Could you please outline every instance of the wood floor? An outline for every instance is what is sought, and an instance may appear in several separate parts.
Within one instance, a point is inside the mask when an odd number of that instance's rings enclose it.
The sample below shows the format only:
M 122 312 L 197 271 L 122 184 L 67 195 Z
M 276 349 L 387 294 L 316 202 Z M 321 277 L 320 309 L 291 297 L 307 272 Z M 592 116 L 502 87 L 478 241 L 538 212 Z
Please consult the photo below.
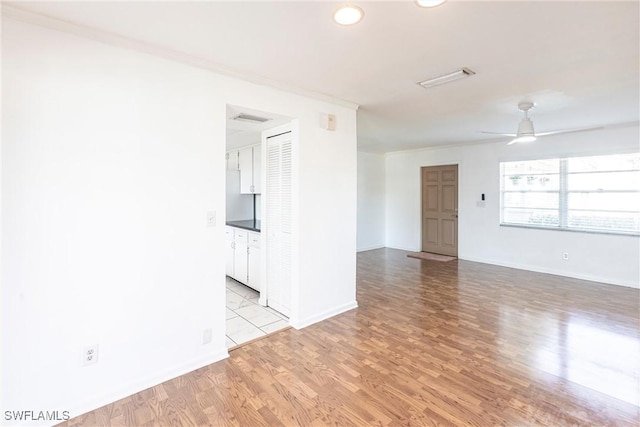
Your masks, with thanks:
M 69 426 L 91 425 L 312 426 L 426 426 L 435 425 L 476 426 L 578 426 L 639 426 L 640 361 L 639 296 L 638 290 L 457 260 L 448 263 L 407 258 L 404 251 L 383 249 L 358 254 L 358 297 L 359 308 L 299 331 L 292 328 L 231 351 L 230 358 L 167 382 L 64 423 Z

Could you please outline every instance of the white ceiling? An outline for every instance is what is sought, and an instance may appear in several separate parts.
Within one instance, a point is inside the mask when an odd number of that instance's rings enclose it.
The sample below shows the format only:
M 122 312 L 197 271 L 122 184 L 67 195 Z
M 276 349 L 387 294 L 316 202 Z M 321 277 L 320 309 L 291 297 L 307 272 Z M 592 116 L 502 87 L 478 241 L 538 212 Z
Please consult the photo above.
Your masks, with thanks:
M 480 131 L 514 132 L 521 117 L 516 104 L 526 99 L 537 103 L 531 114 L 538 132 L 595 126 L 609 126 L 639 121 L 640 65 L 639 2 L 529 1 L 450 1 L 434 9 L 418 8 L 413 1 L 357 2 L 365 11 L 364 21 L 352 27 L 340 27 L 330 17 L 339 3 L 323 1 L 301 2 L 49 2 L 16 2 L 12 6 L 102 30 L 215 64 L 217 70 L 305 93 L 314 93 L 358 104 L 358 145 L 361 150 L 379 152 L 488 140 Z M 470 67 L 477 75 L 428 90 L 415 83 L 462 68 Z
M 233 149 L 260 143 L 262 131 L 270 129 L 282 125 L 291 121 L 291 118 L 273 113 L 256 110 L 241 106 L 227 105 L 226 112 L 227 121 L 226 124 L 226 145 L 227 149 Z M 241 114 L 247 114 L 268 119 L 268 120 L 262 123 L 237 120 L 237 117 Z

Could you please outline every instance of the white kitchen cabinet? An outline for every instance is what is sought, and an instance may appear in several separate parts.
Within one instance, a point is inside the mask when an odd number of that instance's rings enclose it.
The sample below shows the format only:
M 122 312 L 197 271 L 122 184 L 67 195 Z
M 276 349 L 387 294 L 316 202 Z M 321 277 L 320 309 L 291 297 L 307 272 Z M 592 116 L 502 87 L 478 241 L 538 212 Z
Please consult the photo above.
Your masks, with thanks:
M 231 170 L 235 171 L 239 170 L 239 151 L 237 150 L 233 150 L 226 153 L 226 162 L 227 170 Z
M 240 194 L 261 194 L 261 148 L 260 144 L 255 146 L 248 147 L 238 150 L 238 161 L 240 172 Z
M 230 276 L 242 283 L 247 284 L 248 270 L 248 232 L 245 230 L 236 228 L 234 231 L 235 236 L 234 241 L 234 274 Z
M 226 271 L 226 275 L 232 277 L 234 276 L 234 238 L 235 240 L 234 231 L 235 229 L 227 226 L 225 230 L 226 237 L 225 241 Z
M 226 275 L 260 292 L 260 233 L 256 232 L 252 232 L 236 227 L 227 226 L 225 231 L 226 235 Z
M 252 288 L 260 292 L 260 255 L 261 257 L 260 240 L 261 236 L 260 233 L 254 232 L 249 232 L 248 257 L 248 278 L 247 285 Z
M 261 194 L 261 182 L 262 184 L 261 178 L 262 174 L 261 145 L 257 145 L 253 147 L 253 176 L 254 194 Z

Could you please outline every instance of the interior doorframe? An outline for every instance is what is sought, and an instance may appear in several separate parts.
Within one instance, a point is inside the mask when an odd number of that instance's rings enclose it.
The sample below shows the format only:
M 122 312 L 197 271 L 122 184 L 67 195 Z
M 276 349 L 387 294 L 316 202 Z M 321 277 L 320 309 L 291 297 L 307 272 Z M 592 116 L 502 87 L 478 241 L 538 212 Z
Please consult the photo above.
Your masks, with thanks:
M 460 177 L 463 166 L 461 161 L 457 160 L 458 161 L 447 161 L 423 164 L 418 167 L 419 190 L 419 197 L 417 198 L 419 201 L 419 214 L 420 240 L 417 246 L 418 246 L 417 252 L 422 252 L 423 235 L 425 231 L 423 225 L 423 192 L 422 169 L 426 167 L 452 166 L 457 165 L 457 183 L 458 189 L 456 202 L 458 211 L 456 241 L 458 256 L 459 257 L 461 237 L 460 228 L 461 219 L 460 212 L 460 198 L 461 190 L 460 192 L 461 184 Z

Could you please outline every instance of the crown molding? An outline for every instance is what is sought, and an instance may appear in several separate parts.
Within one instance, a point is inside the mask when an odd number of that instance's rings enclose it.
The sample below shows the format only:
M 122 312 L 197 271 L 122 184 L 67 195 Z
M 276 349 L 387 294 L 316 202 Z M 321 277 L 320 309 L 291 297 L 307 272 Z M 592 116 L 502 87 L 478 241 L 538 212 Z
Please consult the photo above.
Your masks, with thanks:
M 355 110 L 359 109 L 359 104 L 341 99 L 325 94 L 294 86 L 260 75 L 238 71 L 219 63 L 186 53 L 130 38 L 106 31 L 83 25 L 77 24 L 42 14 L 26 10 L 15 6 L 1 3 L 1 16 L 19 21 L 71 34 L 118 47 L 136 51 L 203 69 L 225 76 L 268 87 L 294 94 L 334 104 Z

